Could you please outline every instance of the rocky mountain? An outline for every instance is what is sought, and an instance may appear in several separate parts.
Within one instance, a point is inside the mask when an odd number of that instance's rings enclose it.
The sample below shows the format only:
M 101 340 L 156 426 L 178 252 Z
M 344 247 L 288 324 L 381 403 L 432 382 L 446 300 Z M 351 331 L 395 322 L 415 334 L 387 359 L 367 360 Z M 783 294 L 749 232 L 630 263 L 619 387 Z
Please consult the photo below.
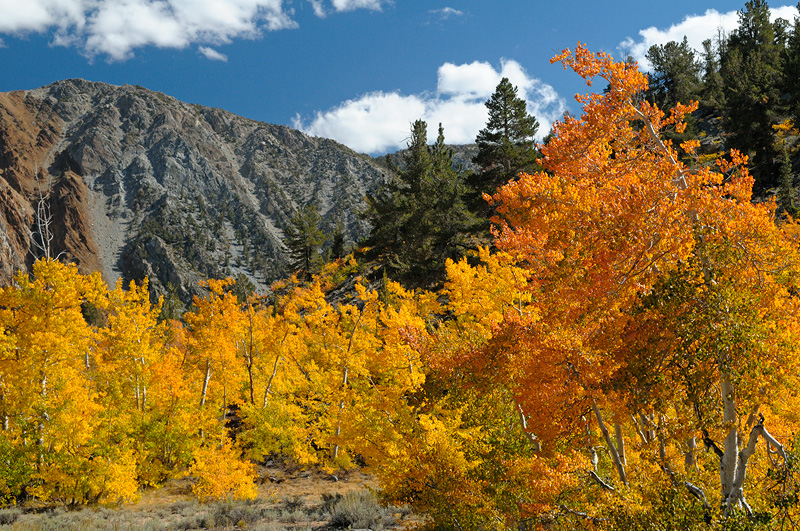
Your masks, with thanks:
M 472 161 L 478 152 L 478 148 L 477 144 L 465 144 L 461 145 L 448 145 L 448 148 L 452 149 L 453 153 L 452 161 L 454 170 L 462 172 L 477 172 L 481 169 Z M 406 149 L 405 149 L 377 157 L 377 161 L 387 169 L 391 169 L 396 168 L 401 170 L 405 168 L 405 154 L 409 151 Z
M 188 303 L 202 278 L 231 276 L 246 279 L 261 290 L 285 273 L 286 251 L 282 243 L 284 229 L 299 206 L 315 202 L 328 229 L 342 223 L 351 242 L 359 241 L 370 229 L 357 215 L 364 196 L 383 181 L 386 168 L 332 140 L 311 137 L 290 128 L 249 120 L 221 110 L 188 104 L 138 86 L 116 86 L 79 80 L 65 80 L 35 90 L 0 93 L 0 282 L 7 282 L 16 270 L 27 267 L 42 254 L 42 233 L 51 233 L 49 252 L 76 263 L 83 272 L 99 270 L 108 283 L 149 277 L 154 296 L 171 290 Z

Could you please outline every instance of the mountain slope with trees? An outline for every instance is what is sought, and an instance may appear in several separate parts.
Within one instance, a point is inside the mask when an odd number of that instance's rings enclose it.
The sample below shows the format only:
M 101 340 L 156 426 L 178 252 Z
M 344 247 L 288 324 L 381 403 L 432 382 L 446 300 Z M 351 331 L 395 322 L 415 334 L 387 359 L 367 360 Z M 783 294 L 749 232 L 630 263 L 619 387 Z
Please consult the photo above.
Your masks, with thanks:
M 699 120 L 722 119 L 722 144 L 703 146 L 708 156 L 723 149 L 737 149 L 749 157 L 749 166 L 756 181 L 756 194 L 760 196 L 777 193 L 781 194 L 781 204 L 787 212 L 794 213 L 796 186 L 794 182 L 798 173 L 797 132 L 794 126 L 800 119 L 796 102 L 800 100 L 800 85 L 797 81 L 800 61 L 800 22 L 781 19 L 770 22 L 769 6 L 765 0 L 750 0 L 739 12 L 739 28 L 728 35 L 721 35 L 704 43 L 703 49 L 698 55 L 685 41 L 652 46 L 646 55 L 653 69 L 646 98 L 667 110 L 679 102 L 698 101 L 701 105 L 695 117 L 689 118 L 687 134 L 691 135 Z
M 201 279 L 230 276 L 242 278 L 261 290 L 287 274 L 290 259 L 282 240 L 294 214 L 311 203 L 319 210 L 322 228 L 332 233 L 338 227 L 348 243 L 357 242 L 369 232 L 369 225 L 357 216 L 363 197 L 380 184 L 388 172 L 370 159 L 330 140 L 310 137 L 286 127 L 260 123 L 219 110 L 183 103 L 164 95 L 134 86 L 121 87 L 70 79 L 31 91 L 0 94 L 0 222 L 3 236 L 0 242 L 0 268 L 7 282 L 18 268 L 26 268 L 41 254 L 31 242 L 39 241 L 37 205 L 45 205 L 51 215 L 52 254 L 77 263 L 85 273 L 100 269 L 110 286 L 118 278 L 140 281 L 148 276 L 153 295 L 173 293 L 189 304 Z

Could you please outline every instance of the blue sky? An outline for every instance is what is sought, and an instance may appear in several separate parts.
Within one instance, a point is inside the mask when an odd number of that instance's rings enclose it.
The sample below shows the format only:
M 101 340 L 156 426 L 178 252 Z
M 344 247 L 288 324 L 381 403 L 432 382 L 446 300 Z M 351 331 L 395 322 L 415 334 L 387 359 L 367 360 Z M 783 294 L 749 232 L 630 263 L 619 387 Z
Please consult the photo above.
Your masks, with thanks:
M 628 0 L 614 2 L 505 0 L 0 0 L 0 91 L 29 89 L 70 77 L 117 84 L 138 84 L 188 102 L 221 108 L 249 118 L 297 127 L 313 135 L 332 137 L 361 152 L 377 154 L 404 147 L 412 121 L 422 117 L 433 124 L 443 122 L 448 143 L 470 143 L 486 120 L 484 102 L 503 75 L 515 83 L 542 125 L 541 134 L 566 110 L 578 112 L 573 95 L 587 90 L 578 76 L 548 63 L 553 54 L 580 41 L 618 57 L 630 54 L 640 60 L 649 45 L 681 39 L 684 33 L 695 47 L 722 27 L 731 32 L 745 0 L 647 2 Z M 773 2 L 773 14 L 791 20 L 797 9 Z

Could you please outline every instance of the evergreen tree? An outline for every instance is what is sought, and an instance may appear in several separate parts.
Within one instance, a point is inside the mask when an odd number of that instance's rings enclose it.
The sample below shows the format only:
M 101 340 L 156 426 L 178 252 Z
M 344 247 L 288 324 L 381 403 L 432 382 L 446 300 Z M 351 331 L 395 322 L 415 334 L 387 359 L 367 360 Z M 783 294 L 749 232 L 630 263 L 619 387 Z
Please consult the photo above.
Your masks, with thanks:
M 711 39 L 707 39 L 702 42 L 703 50 L 702 54 L 703 76 L 701 93 L 703 104 L 708 107 L 718 108 L 723 104 L 724 100 L 719 58 L 720 54 L 720 40 L 715 47 Z
M 687 103 L 698 98 L 701 82 L 700 76 L 702 65 L 696 60 L 694 52 L 688 44 L 688 40 L 685 36 L 683 41 L 679 43 L 672 41 L 664 45 L 654 45 L 650 47 L 646 55 L 653 68 L 653 72 L 649 77 L 648 99 L 663 109 L 669 109 L 677 103 Z
M 427 151 L 427 126 L 424 121 L 418 120 L 412 124 L 411 138 L 404 156 L 405 169 L 398 172 L 397 176 L 384 184 L 376 194 L 367 196 L 367 206 L 364 216 L 371 224 L 372 230 L 366 243 L 392 274 L 408 272 L 412 266 L 408 239 L 413 236 L 410 232 L 414 223 L 421 220 L 413 218 L 422 209 L 416 200 L 426 200 L 421 194 L 421 182 L 430 175 L 430 162 Z M 422 228 L 417 225 L 416 230 Z
M 464 245 L 463 241 L 473 222 L 463 200 L 466 188 L 461 177 L 452 167 L 453 151 L 445 146 L 443 130 L 440 124 L 437 143 L 429 147 L 427 143 L 427 125 L 422 119 L 413 123 L 408 149 L 404 155 L 405 168 L 398 172 L 397 178 L 386 183 L 378 193 L 367 197 L 367 208 L 363 216 L 372 224 L 372 231 L 366 242 L 375 257 L 380 259 L 391 276 L 413 287 L 434 283 L 444 277 L 444 263 L 447 258 L 458 258 Z
M 792 173 L 792 168 L 786 141 L 782 142 L 781 157 L 780 173 L 779 177 L 780 181 L 780 185 L 778 197 L 779 203 L 787 214 L 794 217 L 797 216 L 798 211 L 795 200 L 794 177 Z
M 533 141 L 539 125 L 536 119 L 528 113 L 526 101 L 519 97 L 517 88 L 511 84 L 507 78 L 503 78 L 486 104 L 489 114 L 486 127 L 480 131 L 476 139 L 478 153 L 473 160 L 481 169 L 470 183 L 476 194 L 476 208 L 483 204 L 482 193 L 494 193 L 498 187 L 513 179 L 521 172 L 530 173 L 541 169 L 535 160 L 540 156 Z M 487 213 L 486 208 L 477 208 Z
M 339 218 L 337 221 L 332 234 L 332 242 L 329 251 L 329 260 L 338 260 L 346 255 L 346 242 L 345 225 Z
M 324 243 L 326 238 L 320 227 L 321 223 L 321 217 L 315 204 L 311 203 L 299 209 L 292 218 L 285 230 L 284 243 L 289 250 L 290 264 L 292 270 L 308 278 L 314 273 L 318 271 L 321 261 L 320 249 Z
M 444 264 L 447 258 L 455 259 L 461 256 L 468 247 L 466 240 L 467 234 L 473 230 L 477 220 L 469 210 L 465 201 L 468 189 L 462 177 L 453 167 L 453 149 L 446 146 L 443 128 L 439 123 L 437 142 L 430 148 L 430 152 L 433 174 L 431 196 L 434 200 L 430 211 L 432 219 L 431 221 L 436 233 L 434 240 L 432 267 L 437 271 L 444 272 Z
M 787 45 L 784 53 L 782 73 L 784 90 L 789 96 L 789 107 L 790 114 L 795 124 L 800 124 L 800 17 L 795 17 L 793 25 L 793 30 L 787 40 Z M 800 11 L 800 3 L 798 3 L 798 8 Z
M 756 180 L 756 187 L 761 190 L 778 184 L 778 154 L 774 146 L 773 125 L 780 122 L 781 102 L 781 58 L 784 45 L 783 32 L 779 31 L 777 40 L 775 26 L 769 20 L 769 8 L 765 0 L 749 0 L 739 14 L 739 27 L 730 37 L 722 60 L 721 73 L 724 84 L 726 127 L 731 134 L 729 145 L 751 155 L 751 171 Z

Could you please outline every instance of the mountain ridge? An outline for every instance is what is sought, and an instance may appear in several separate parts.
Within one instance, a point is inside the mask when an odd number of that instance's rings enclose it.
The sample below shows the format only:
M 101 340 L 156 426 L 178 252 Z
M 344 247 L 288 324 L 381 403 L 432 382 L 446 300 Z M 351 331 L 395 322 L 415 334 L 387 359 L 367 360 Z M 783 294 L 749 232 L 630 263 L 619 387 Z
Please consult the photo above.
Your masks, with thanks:
M 72 78 L 30 90 L 0 93 L 0 277 L 7 283 L 16 270 L 29 268 L 36 254 L 36 207 L 42 204 L 52 212 L 52 253 L 74 262 L 85 272 L 100 270 L 108 283 L 150 278 L 153 297 L 173 290 L 187 304 L 203 278 L 226 276 L 245 278 L 261 291 L 286 272 L 286 251 L 282 242 L 284 230 L 296 209 L 312 201 L 318 206 L 326 229 L 342 224 L 349 242 L 357 242 L 370 231 L 358 214 L 364 196 L 385 181 L 388 170 L 377 162 L 330 139 L 311 137 L 288 127 L 251 120 L 222 110 L 183 102 L 165 94 L 134 85 L 118 86 Z

